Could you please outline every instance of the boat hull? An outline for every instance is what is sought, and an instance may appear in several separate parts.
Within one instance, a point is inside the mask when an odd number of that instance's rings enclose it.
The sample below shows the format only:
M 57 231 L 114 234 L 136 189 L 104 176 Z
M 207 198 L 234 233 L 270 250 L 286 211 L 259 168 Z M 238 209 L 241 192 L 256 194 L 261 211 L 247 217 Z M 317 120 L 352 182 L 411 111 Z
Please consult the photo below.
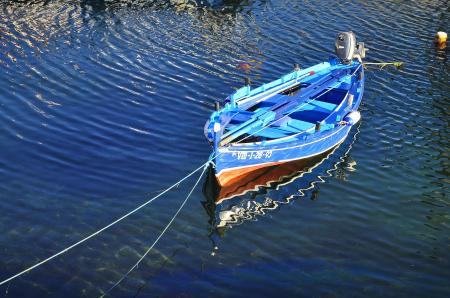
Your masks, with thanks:
M 258 172 L 262 169 L 294 161 L 304 161 L 306 164 L 308 160 L 316 158 L 331 150 L 345 140 L 352 126 L 338 126 L 324 134 L 317 136 L 312 135 L 306 139 L 292 141 L 282 146 L 278 145 L 274 146 L 260 145 L 262 146 L 240 146 L 236 147 L 220 148 L 216 154 L 215 163 L 216 168 L 215 170 L 218 183 L 222 186 L 232 184 L 246 176 L 251 175 L 251 173 Z

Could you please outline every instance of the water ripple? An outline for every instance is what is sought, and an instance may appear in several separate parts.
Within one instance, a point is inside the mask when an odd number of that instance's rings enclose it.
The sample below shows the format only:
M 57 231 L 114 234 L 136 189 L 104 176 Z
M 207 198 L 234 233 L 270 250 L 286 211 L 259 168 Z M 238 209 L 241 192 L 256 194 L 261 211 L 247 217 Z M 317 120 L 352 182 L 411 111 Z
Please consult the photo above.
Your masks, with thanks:
M 236 198 L 235 210 L 247 206 L 253 207 L 234 219 L 233 227 L 211 237 L 210 215 L 205 213 L 198 202 L 204 200 L 199 190 L 166 236 L 135 273 L 113 295 L 122 296 L 188 295 L 201 297 L 210 293 L 233 296 L 242 291 L 259 296 L 276 295 L 295 296 L 341 295 L 362 289 L 373 297 L 389 291 L 398 296 L 448 296 L 448 229 L 449 225 L 448 176 L 448 49 L 436 49 L 433 44 L 434 32 L 448 28 L 448 13 L 439 1 L 362 1 L 330 3 L 326 1 L 187 1 L 183 0 L 131 1 L 3 1 L 0 5 L 0 209 L 0 225 L 6 233 L 1 237 L 0 264 L 3 278 L 65 247 L 154 195 L 203 162 L 211 152 L 201 130 L 215 100 L 223 99 L 249 76 L 254 85 L 272 80 L 291 70 L 295 62 L 305 67 L 331 57 L 335 33 L 352 28 L 369 49 L 367 61 L 404 61 L 403 69 L 368 69 L 360 132 L 348 155 L 349 139 L 328 159 L 305 176 L 284 180 L 276 187 L 259 187 Z M 184 184 L 144 211 L 73 252 L 10 284 L 9 296 L 97 296 L 114 281 L 144 252 L 189 190 L 189 184 Z M 213 244 L 220 243 L 218 250 L 211 256 Z

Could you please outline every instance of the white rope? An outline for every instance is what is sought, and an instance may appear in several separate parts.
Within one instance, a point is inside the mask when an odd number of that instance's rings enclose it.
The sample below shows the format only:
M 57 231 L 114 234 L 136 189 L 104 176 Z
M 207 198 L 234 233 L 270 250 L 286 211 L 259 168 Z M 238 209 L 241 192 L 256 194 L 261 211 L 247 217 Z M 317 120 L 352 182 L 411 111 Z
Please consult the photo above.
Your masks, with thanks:
M 0 286 L 5 284 L 14 279 L 21 276 L 26 273 L 46 263 L 59 256 L 76 247 L 109 228 L 146 206 L 172 189 L 179 186 L 179 184 L 187 179 L 204 167 L 210 164 L 212 160 L 222 154 L 222 153 L 212 155 L 205 163 L 204 163 L 184 177 L 173 184 L 157 195 L 153 197 L 144 203 L 107 225 L 102 228 L 71 245 L 47 258 L 24 270 L 0 282 Z M 236 112 L 232 117 L 236 116 L 240 112 Z
M 199 183 L 201 179 L 207 168 L 207 165 L 205 165 L 203 170 L 196 182 L 190 191 L 185 199 L 176 212 L 172 218 L 162 231 L 160 234 L 153 243 L 139 259 L 119 280 L 104 293 L 99 297 L 103 297 L 106 295 L 117 286 L 136 268 L 137 268 L 140 263 L 148 254 L 153 248 L 169 228 L 184 206 L 192 194 L 194 190 Z
M 136 212 L 152 202 L 180 184 L 182 182 L 204 167 L 209 164 L 211 159 L 209 160 L 184 177 L 160 193 L 136 208 L 129 212 L 107 225 L 86 237 L 53 255 L 20 272 L 0 282 L 0 286 L 40 266 L 57 257 L 97 235 L 114 225 Z

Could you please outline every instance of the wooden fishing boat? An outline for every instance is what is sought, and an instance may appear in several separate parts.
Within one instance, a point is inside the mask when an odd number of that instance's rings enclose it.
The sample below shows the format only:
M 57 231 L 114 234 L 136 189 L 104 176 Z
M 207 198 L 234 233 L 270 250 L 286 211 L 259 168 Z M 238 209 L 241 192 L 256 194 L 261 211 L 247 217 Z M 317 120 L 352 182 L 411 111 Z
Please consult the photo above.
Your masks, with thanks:
M 365 57 L 364 43 L 356 43 L 355 35 L 351 32 L 343 32 L 338 34 L 335 45 L 337 57 L 305 69 L 296 66 L 294 71 L 274 81 L 252 89 L 249 83 L 226 98 L 223 104 L 216 102 L 216 108 L 205 125 L 205 135 L 212 145 L 214 150 L 211 157 L 215 167 L 215 175 L 220 185 L 229 184 L 256 170 L 292 161 L 311 159 L 333 149 L 345 140 L 352 126 L 360 120 L 358 109 L 364 92 L 364 71 L 361 59 Z

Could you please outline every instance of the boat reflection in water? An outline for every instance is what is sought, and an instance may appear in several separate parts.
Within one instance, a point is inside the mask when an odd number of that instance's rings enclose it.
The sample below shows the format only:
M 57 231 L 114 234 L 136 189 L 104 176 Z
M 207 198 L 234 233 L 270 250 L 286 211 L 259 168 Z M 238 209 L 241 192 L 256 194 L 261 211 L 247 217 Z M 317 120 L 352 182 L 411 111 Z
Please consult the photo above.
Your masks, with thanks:
M 353 171 L 356 164 L 349 156 L 350 151 L 359 131 L 358 129 L 349 145 L 343 144 L 310 159 L 290 162 L 257 170 L 230 182 L 226 185 L 220 186 L 216 179 L 214 170 L 211 166 L 203 187 L 203 192 L 206 199 L 202 204 L 210 217 L 211 232 L 210 236 L 216 250 L 219 241 L 227 229 L 266 214 L 282 205 L 288 204 L 294 199 L 308 196 L 313 200 L 317 199 L 318 192 L 317 183 L 322 183 L 332 176 L 345 179 L 345 171 Z M 295 181 L 295 188 L 288 186 Z

